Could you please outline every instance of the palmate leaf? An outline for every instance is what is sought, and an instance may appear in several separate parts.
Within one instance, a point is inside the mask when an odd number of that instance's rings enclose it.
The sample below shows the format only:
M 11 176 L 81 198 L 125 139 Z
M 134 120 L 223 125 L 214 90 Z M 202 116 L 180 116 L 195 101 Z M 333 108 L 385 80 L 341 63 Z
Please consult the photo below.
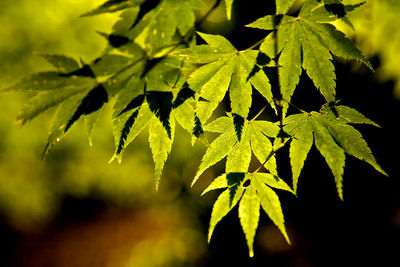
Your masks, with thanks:
M 205 123 L 222 100 L 229 89 L 232 113 L 237 115 L 244 119 L 247 117 L 252 100 L 252 86 L 262 94 L 273 107 L 274 103 L 268 78 L 258 65 L 257 60 L 260 52 L 253 50 L 238 51 L 226 38 L 221 36 L 202 33 L 197 33 L 209 44 L 195 46 L 174 53 L 179 57 L 190 63 L 197 64 L 205 64 L 189 75 L 187 82 L 194 91 L 199 92 L 200 97 L 209 101 L 198 101 L 196 109 L 196 113 L 202 123 Z M 258 67 L 258 71 L 251 71 Z
M 261 205 L 266 213 L 281 231 L 287 241 L 289 242 L 284 223 L 284 219 L 279 199 L 274 191 L 269 187 L 285 190 L 293 193 L 293 190 L 282 180 L 278 177 L 268 173 L 257 173 L 229 172 L 223 174 L 215 179 L 204 191 L 202 195 L 212 190 L 228 188 L 220 194 L 213 207 L 208 234 L 208 241 L 209 241 L 218 222 L 222 220 L 237 203 L 239 203 L 239 217 L 242 228 L 245 234 L 249 250 L 250 257 L 254 256 L 253 248 L 253 244 L 256 231 L 258 225 Z
M 291 115 L 284 120 L 285 127 L 285 131 L 294 136 L 290 145 L 290 156 L 292 168 L 294 190 L 297 191 L 298 178 L 308 153 L 314 141 L 317 148 L 325 159 L 334 176 L 338 192 L 340 198 L 343 199 L 342 181 L 343 177 L 343 170 L 345 163 L 345 153 L 349 154 L 368 163 L 381 173 L 387 175 L 377 162 L 366 142 L 360 133 L 348 123 L 364 123 L 378 126 L 374 123 L 355 110 L 345 106 L 334 106 L 334 113 L 332 109 L 324 108 L 321 113 L 314 112 L 302 114 Z
M 224 116 L 204 126 L 205 131 L 221 133 L 208 147 L 202 159 L 201 163 L 191 185 L 194 185 L 202 173 L 207 169 L 227 156 L 226 169 L 227 172 L 243 172 L 247 171 L 251 158 L 251 152 L 253 152 L 264 167 L 272 173 L 277 175 L 277 170 L 276 161 L 270 138 L 278 137 L 279 129 L 277 125 L 267 121 L 249 121 L 245 120 L 243 126 L 242 139 L 238 141 L 233 118 Z
M 149 55 L 153 55 L 163 49 L 171 45 L 175 33 L 178 32 L 181 36 L 186 37 L 186 35 L 191 33 L 190 30 L 194 28 L 195 18 L 194 10 L 204 7 L 202 0 L 162 0 L 152 9 L 145 14 L 143 16 L 136 24 L 132 25 L 131 29 L 128 33 L 128 37 L 134 39 L 134 42 L 142 47 Z
M 32 96 L 21 111 L 17 116 L 17 123 L 22 125 L 48 109 L 59 106 L 53 117 L 51 128 L 50 126 L 48 141 L 42 156 L 46 156 L 50 148 L 63 137 L 75 122 L 79 120 L 82 116 L 86 118 L 88 130 L 89 141 L 90 143 L 91 130 L 93 128 L 100 110 L 109 100 L 110 96 L 106 84 L 98 82 L 95 74 L 91 66 L 82 62 L 80 64 L 73 59 L 62 55 L 49 55 L 43 54 L 42 56 L 58 70 L 33 74 L 10 87 L 5 89 L 5 91 L 18 91 L 30 93 Z M 90 114 L 90 118 L 86 117 Z
M 271 54 L 271 49 L 275 50 L 275 55 L 280 54 L 278 61 L 279 69 L 279 80 L 282 96 L 285 100 L 283 112 L 285 115 L 289 103 L 300 77 L 302 68 L 306 71 L 307 75 L 311 78 L 317 88 L 328 102 L 335 100 L 336 77 L 333 66 L 331 53 L 337 56 L 352 60 L 356 60 L 363 63 L 371 69 L 372 67 L 368 59 L 364 57 L 351 40 L 347 39 L 344 34 L 339 31 L 332 25 L 328 23 L 342 17 L 331 10 L 335 7 L 313 0 L 307 0 L 303 5 L 298 16 L 296 17 L 285 15 L 269 15 L 259 19 L 246 26 L 267 30 L 273 30 L 277 32 L 270 34 L 270 38 L 265 39 L 266 44 L 261 44 L 260 51 Z M 339 3 L 338 5 L 344 9 L 350 10 L 350 8 Z M 271 37 L 275 35 L 275 39 Z M 327 8 L 331 7 L 330 11 Z
M 163 168 L 171 149 L 174 138 L 175 120 L 184 128 L 191 133 L 195 125 L 194 121 L 195 115 L 194 111 L 190 102 L 194 101 L 196 92 L 192 90 L 184 81 L 184 77 L 181 71 L 183 64 L 175 58 L 170 58 L 166 57 L 161 59 L 143 75 L 129 76 L 125 86 L 120 91 L 114 104 L 113 119 L 113 132 L 115 140 L 115 152 L 110 162 L 117 158 L 120 163 L 122 154 L 125 149 L 148 124 L 149 126 L 149 142 L 155 165 L 155 180 L 156 190 L 158 188 Z

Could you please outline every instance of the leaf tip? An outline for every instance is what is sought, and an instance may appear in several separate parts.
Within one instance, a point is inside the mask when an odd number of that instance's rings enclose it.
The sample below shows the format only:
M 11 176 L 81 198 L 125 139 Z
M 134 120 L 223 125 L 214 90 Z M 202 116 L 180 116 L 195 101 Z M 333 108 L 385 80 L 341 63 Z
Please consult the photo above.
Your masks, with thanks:
M 252 258 L 254 257 L 254 252 L 252 248 L 250 251 L 249 249 L 249 257 Z
M 192 188 L 197 181 L 200 175 L 201 174 L 196 174 L 196 175 L 193 180 L 191 184 L 191 186 Z

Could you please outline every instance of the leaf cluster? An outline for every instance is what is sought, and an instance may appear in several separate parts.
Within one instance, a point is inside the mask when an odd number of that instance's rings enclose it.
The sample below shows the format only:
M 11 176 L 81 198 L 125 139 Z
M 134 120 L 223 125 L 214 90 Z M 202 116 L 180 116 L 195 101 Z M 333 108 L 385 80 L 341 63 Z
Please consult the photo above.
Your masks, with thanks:
M 261 207 L 289 242 L 280 201 L 274 189 L 284 190 L 296 194 L 298 181 L 302 168 L 313 143 L 325 159 L 335 179 L 339 196 L 343 198 L 342 181 L 346 153 L 366 162 L 385 175 L 362 136 L 351 124 L 366 124 L 377 125 L 352 108 L 337 104 L 335 74 L 333 56 L 359 61 L 371 69 L 371 64 L 348 38 L 331 23 L 340 20 L 352 25 L 346 14 L 362 5 L 344 5 L 339 1 L 306 0 L 299 10 L 293 10 L 294 0 L 276 0 L 276 12 L 262 17 L 247 25 L 265 34 L 264 38 L 247 49 L 239 50 L 224 36 L 198 32 L 200 25 L 219 3 L 210 8 L 204 17 L 196 17 L 196 11 L 206 7 L 202 0 L 108 0 L 97 8 L 82 15 L 89 16 L 118 11 L 121 15 L 110 33 L 100 33 L 109 43 L 103 54 L 90 62 L 80 62 L 63 55 L 42 55 L 55 67 L 54 71 L 35 73 L 3 91 L 22 91 L 32 95 L 16 120 L 21 126 L 45 111 L 56 108 L 43 156 L 81 119 L 85 121 L 89 138 L 105 104 L 113 104 L 112 118 L 115 149 L 112 159 L 121 160 L 123 150 L 143 131 L 148 131 L 148 139 L 155 165 L 155 184 L 158 189 L 164 166 L 174 142 L 176 124 L 181 125 L 190 135 L 193 143 L 199 140 L 208 146 L 192 183 L 196 182 L 203 172 L 226 157 L 225 173 L 216 178 L 203 193 L 217 189 L 224 189 L 214 204 L 209 227 L 209 241 L 218 222 L 238 203 L 239 217 L 249 248 L 249 255 L 253 256 L 253 241 L 259 221 Z M 318 111 L 289 114 L 288 110 L 303 69 L 327 103 Z M 258 120 L 259 114 L 249 119 L 253 90 L 257 90 L 276 113 L 276 121 Z M 290 146 L 290 159 L 293 178 L 293 188 L 280 178 L 277 169 L 276 152 L 287 144 Z M 216 117 L 212 115 L 227 94 L 231 105 L 225 116 Z M 276 70 L 279 88 L 273 89 L 266 71 L 271 68 Z M 233 0 L 224 0 L 227 18 L 231 18 Z M 253 157 L 260 167 L 254 171 L 248 170 Z M 214 140 L 208 141 L 206 132 L 220 134 Z

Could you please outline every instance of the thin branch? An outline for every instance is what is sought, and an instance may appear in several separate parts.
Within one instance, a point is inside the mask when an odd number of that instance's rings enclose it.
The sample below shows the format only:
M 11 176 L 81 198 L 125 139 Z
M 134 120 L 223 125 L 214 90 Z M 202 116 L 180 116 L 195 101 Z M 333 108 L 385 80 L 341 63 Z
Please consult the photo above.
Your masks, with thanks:
M 259 117 L 263 112 L 265 110 L 267 106 L 264 106 L 250 121 L 253 121 Z

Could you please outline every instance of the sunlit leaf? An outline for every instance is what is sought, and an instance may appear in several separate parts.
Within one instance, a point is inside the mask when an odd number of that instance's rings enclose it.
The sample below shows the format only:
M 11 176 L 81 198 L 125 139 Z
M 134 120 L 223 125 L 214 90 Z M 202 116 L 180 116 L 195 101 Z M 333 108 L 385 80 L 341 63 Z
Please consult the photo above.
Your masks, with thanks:
M 254 256 L 253 245 L 255 235 L 258 224 L 260 212 L 260 201 L 258 197 L 254 188 L 251 186 L 246 189 L 241 200 L 239 204 L 239 216 L 242 228 L 245 234 L 249 250 L 249 256 L 252 257 Z
M 263 209 L 273 222 L 279 229 L 284 236 L 287 242 L 290 244 L 289 237 L 288 237 L 284 223 L 284 218 L 279 198 L 273 190 L 266 185 L 256 177 L 252 180 L 252 184 L 254 184 L 260 202 Z
M 213 141 L 207 149 L 202 159 L 198 170 L 191 184 L 194 185 L 201 174 L 207 169 L 222 159 L 232 150 L 233 146 L 237 141 L 237 138 L 234 131 L 229 131 L 222 134 Z
M 234 196 L 232 201 L 231 198 L 230 192 L 228 189 L 221 193 L 215 203 L 212 210 L 211 216 L 208 233 L 208 242 L 210 242 L 213 232 L 217 224 L 221 219 L 227 215 L 230 210 L 238 203 L 243 193 L 244 189 L 244 188 L 240 186 L 235 192 Z
M 150 122 L 149 129 L 149 142 L 151 150 L 153 155 L 153 159 L 155 164 L 155 186 L 157 191 L 158 189 L 162 172 L 166 161 L 171 150 L 174 137 L 174 131 L 175 129 L 174 120 L 171 120 L 171 136 L 167 134 L 163 127 L 164 127 L 158 119 L 154 119 Z

